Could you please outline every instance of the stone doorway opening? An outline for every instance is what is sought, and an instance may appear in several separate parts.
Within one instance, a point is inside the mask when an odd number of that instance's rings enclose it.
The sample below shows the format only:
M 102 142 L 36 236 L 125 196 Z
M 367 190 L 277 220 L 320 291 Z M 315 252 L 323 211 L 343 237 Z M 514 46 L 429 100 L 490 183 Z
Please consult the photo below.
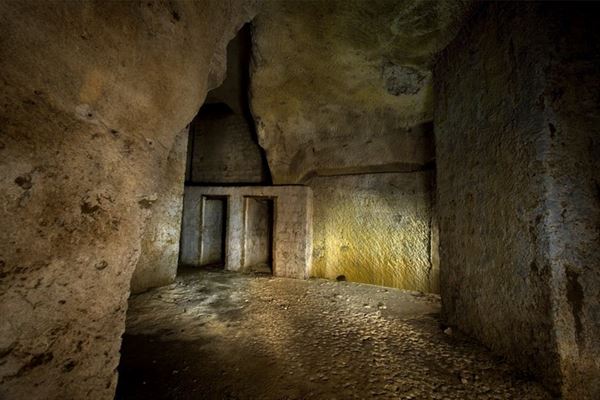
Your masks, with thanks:
M 203 196 L 201 204 L 202 210 L 201 218 L 200 255 L 199 265 L 203 267 L 211 267 L 224 268 L 226 257 L 226 242 L 227 200 L 227 196 Z
M 260 197 L 246 196 L 244 199 L 244 225 L 245 235 L 243 259 L 244 270 L 251 272 L 259 273 L 272 274 L 274 270 L 273 260 L 274 234 L 274 219 L 275 199 L 268 197 Z

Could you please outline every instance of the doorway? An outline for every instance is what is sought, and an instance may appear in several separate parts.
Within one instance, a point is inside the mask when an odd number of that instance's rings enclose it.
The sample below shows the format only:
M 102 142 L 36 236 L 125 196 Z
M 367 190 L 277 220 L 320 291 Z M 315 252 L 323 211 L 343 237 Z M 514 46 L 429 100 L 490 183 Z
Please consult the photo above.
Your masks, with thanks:
M 200 266 L 218 267 L 223 268 L 225 264 L 226 228 L 227 214 L 227 197 L 223 196 L 202 196 L 202 208 L 200 238 Z
M 244 270 L 252 272 L 261 273 L 272 274 L 274 270 L 273 259 L 273 244 L 274 212 L 275 206 L 273 198 L 263 197 L 244 197 L 244 203 L 245 219 L 244 223 L 245 229 L 245 237 L 243 263 Z

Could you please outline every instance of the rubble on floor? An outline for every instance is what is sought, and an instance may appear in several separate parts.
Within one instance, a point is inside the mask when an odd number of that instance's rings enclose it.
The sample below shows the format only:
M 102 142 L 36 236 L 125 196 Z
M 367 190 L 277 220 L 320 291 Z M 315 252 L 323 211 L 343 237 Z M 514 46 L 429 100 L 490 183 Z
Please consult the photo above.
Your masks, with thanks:
M 522 376 L 483 347 L 440 325 L 438 320 L 439 300 L 438 296 L 360 284 L 319 280 L 300 280 L 210 271 L 182 274 L 174 284 L 134 296 L 130 300 L 126 333 L 123 344 L 117 399 L 363 399 L 367 398 L 414 399 L 551 399 L 539 384 Z

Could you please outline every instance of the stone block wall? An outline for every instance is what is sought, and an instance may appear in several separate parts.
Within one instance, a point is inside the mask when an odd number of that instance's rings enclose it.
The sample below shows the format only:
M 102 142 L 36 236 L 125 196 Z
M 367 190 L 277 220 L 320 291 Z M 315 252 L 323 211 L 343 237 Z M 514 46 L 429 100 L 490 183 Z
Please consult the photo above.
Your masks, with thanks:
M 191 163 L 188 181 L 192 183 L 213 184 L 255 184 L 268 182 L 268 168 L 262 154 L 262 150 L 253 138 L 252 123 L 242 114 L 235 113 L 226 105 L 222 103 L 204 105 L 192 124 L 191 131 Z

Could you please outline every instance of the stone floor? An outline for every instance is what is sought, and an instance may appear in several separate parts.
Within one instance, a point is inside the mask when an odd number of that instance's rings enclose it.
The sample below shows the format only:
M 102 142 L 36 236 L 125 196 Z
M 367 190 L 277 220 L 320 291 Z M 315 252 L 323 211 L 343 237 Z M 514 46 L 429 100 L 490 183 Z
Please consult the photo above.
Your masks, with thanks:
M 551 399 L 540 385 L 521 376 L 481 346 L 442 329 L 438 323 L 439 300 L 436 296 L 366 285 L 320 280 L 307 281 L 210 271 L 183 274 L 174 284 L 131 297 L 116 399 L 361 399 L 376 398 L 405 399 Z

